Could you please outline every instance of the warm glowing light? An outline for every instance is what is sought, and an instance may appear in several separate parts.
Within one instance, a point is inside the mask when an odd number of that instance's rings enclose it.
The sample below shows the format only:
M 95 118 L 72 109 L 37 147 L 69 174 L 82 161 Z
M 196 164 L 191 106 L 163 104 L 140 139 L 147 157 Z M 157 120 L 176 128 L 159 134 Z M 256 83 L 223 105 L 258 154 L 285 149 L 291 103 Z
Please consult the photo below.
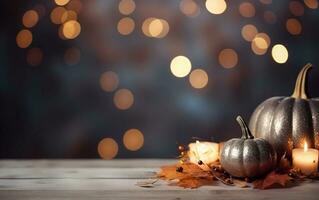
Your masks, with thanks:
M 64 22 L 62 22 L 62 18 L 63 14 L 67 11 L 64 7 L 57 7 L 53 9 L 50 15 L 50 16 L 52 23 L 56 24 L 60 24 Z
M 307 152 L 308 150 L 308 145 L 306 141 L 304 144 L 304 152 Z
M 18 47 L 23 48 L 27 48 L 32 43 L 33 37 L 32 33 L 28 30 L 26 29 L 21 30 L 17 35 L 16 38 L 16 42 L 18 46 Z
M 43 58 L 43 54 L 41 49 L 39 48 L 32 48 L 28 50 L 26 59 L 28 64 L 31 66 L 37 66 L 41 64 Z
M 271 11 L 265 11 L 263 16 L 265 21 L 270 24 L 272 24 L 276 23 L 277 19 L 277 17 L 275 13 Z
M 125 110 L 130 108 L 133 105 L 134 101 L 134 97 L 131 91 L 127 89 L 119 89 L 114 95 L 114 96 L 113 100 L 116 107 L 121 110 Z
M 302 29 L 301 23 L 297 20 L 297 19 L 291 18 L 287 20 L 286 25 L 287 30 L 290 34 L 295 35 L 299 35 L 301 33 Z
M 145 35 L 149 37 L 162 38 L 166 36 L 168 34 L 169 30 L 169 25 L 167 21 L 163 19 L 153 18 L 146 18 L 148 19 L 144 20 L 142 27 L 142 30 Z
M 80 34 L 81 30 L 81 26 L 78 22 L 74 20 L 70 20 L 63 24 L 63 35 L 68 39 L 73 39 L 75 38 Z
M 152 20 L 152 21 L 149 26 L 149 32 L 152 37 L 156 37 L 160 35 L 163 29 L 163 25 L 160 19 L 156 19 Z
M 285 63 L 288 59 L 288 51 L 284 45 L 280 44 L 277 44 L 273 46 L 272 51 L 272 56 L 275 62 L 280 63 L 278 64 L 282 64 Z
M 253 25 L 252 24 L 248 24 L 246 25 L 245 25 L 242 29 L 241 33 L 243 38 L 247 41 L 252 41 L 258 32 L 257 28 Z
M 298 1 L 291 1 L 289 4 L 289 9 L 292 14 L 296 16 L 302 16 L 304 13 L 304 8 L 303 4 Z
M 197 89 L 199 89 L 203 88 L 207 85 L 208 81 L 208 76 L 206 72 L 204 70 L 200 69 L 196 69 L 192 71 L 189 77 L 189 81 L 192 86 L 193 87 Z
M 235 50 L 231 49 L 224 49 L 219 53 L 219 57 L 218 57 L 220 65 L 221 65 L 225 68 L 230 69 L 228 68 L 232 68 L 236 66 L 238 62 L 238 56 Z
M 79 62 L 81 57 L 81 53 L 79 49 L 74 47 L 67 49 L 64 56 L 64 61 L 65 59 L 66 64 L 70 65 L 74 65 L 78 63 Z
M 304 2 L 306 5 L 308 7 L 312 9 L 317 9 L 318 7 L 318 0 L 304 0 Z
M 61 22 L 63 23 L 71 20 L 77 20 L 77 13 L 75 11 L 71 10 L 64 12 L 61 18 Z
M 245 17 L 249 18 L 255 16 L 255 8 L 253 4 L 248 2 L 244 2 L 240 4 L 239 9 L 239 13 L 244 17 Z
M 191 65 L 191 61 L 186 57 L 181 55 L 179 56 L 175 56 L 177 57 L 173 58 L 170 64 L 170 69 L 173 75 L 180 78 L 183 77 L 187 76 L 190 72 L 192 67 Z
M 218 143 L 206 142 L 202 142 L 196 141 L 196 143 L 191 143 L 188 145 L 189 149 L 188 154 L 190 161 L 191 162 L 198 165 L 200 167 L 204 170 L 210 170 L 210 167 L 207 167 L 218 160 L 219 156 L 219 145 Z M 203 164 L 199 165 L 198 162 L 201 161 L 202 161 Z
M 121 0 L 118 6 L 119 12 L 124 15 L 128 15 L 132 13 L 133 12 L 134 12 L 136 6 L 134 1 L 132 0 Z
M 60 6 L 63 6 L 67 4 L 70 0 L 55 0 L 55 3 Z
M 128 150 L 135 151 L 139 150 L 143 145 L 144 143 L 144 137 L 141 131 L 137 129 L 131 129 L 126 131 L 123 137 L 123 141 L 124 145 Z
M 227 5 L 225 1 L 226 0 L 206 0 L 206 5 L 205 3 L 206 8 L 210 13 L 215 14 L 222 14 L 227 9 Z
M 185 15 L 190 17 L 194 17 L 198 15 L 200 11 L 199 7 L 195 1 L 193 0 L 181 0 L 179 7 L 183 14 L 185 14 Z
M 24 16 L 23 14 L 22 22 L 25 27 L 30 28 L 34 26 L 38 23 L 39 17 L 38 13 L 34 10 L 30 10 L 26 12 L 25 12 Z
M 251 44 L 252 51 L 257 55 L 264 55 L 269 47 L 270 43 L 271 43 L 270 38 L 266 33 L 258 33 L 253 40 Z
M 117 74 L 116 73 L 111 71 L 107 71 L 102 74 L 100 78 L 100 85 L 103 90 L 107 92 L 112 92 L 117 89 L 119 83 L 119 79 Z
M 118 22 L 117 29 L 120 34 L 124 35 L 128 35 L 133 32 L 134 28 L 135 28 L 135 24 L 134 20 L 128 17 L 124 17 L 126 18 L 123 18 Z
M 111 159 L 115 157 L 117 155 L 118 151 L 118 145 L 116 141 L 114 139 L 110 138 L 103 138 L 99 143 L 97 149 L 99 154 L 101 158 L 106 159 Z

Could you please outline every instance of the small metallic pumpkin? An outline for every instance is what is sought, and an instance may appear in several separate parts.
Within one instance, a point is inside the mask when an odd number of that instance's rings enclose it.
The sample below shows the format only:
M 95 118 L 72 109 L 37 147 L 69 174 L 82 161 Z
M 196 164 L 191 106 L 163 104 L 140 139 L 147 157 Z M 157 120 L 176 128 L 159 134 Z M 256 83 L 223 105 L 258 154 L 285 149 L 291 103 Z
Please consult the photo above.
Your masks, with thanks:
M 263 139 L 259 138 L 254 139 L 254 137 L 251 133 L 247 126 L 242 117 L 238 116 L 236 119 L 240 126 L 242 131 L 242 138 L 235 138 L 230 140 L 225 143 L 222 149 L 220 157 L 221 165 L 229 174 L 235 177 L 245 177 L 250 178 L 262 176 L 271 170 L 275 167 L 277 162 L 276 153 L 270 143 Z
M 251 117 L 249 125 L 250 129 L 256 136 L 264 139 L 271 143 L 277 153 L 278 159 L 282 157 L 286 152 L 288 157 L 291 157 L 292 148 L 302 148 L 305 142 L 307 142 L 308 146 L 319 149 L 319 98 L 312 98 L 308 99 L 306 93 L 305 88 L 307 73 L 311 67 L 311 64 L 306 64 L 300 72 L 297 78 L 294 92 L 291 97 L 273 97 L 266 100 L 257 107 Z

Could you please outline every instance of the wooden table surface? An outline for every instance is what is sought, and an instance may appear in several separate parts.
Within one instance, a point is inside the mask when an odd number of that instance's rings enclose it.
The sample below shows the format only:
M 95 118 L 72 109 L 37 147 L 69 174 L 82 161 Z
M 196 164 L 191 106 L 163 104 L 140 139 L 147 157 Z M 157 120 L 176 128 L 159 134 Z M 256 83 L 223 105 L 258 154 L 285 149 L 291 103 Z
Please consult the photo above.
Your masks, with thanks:
M 149 180 L 159 168 L 162 165 L 170 164 L 177 162 L 173 160 L 149 159 L 132 159 L 130 160 L 113 160 L 109 161 L 99 160 L 0 160 L 0 200 L 7 199 L 17 200 L 22 199 L 78 199 L 76 200 L 89 199 L 91 200 L 100 199 L 106 200 L 111 199 L 170 199 L 174 200 L 187 199 L 207 199 L 212 200 L 225 199 L 247 200 L 254 199 L 267 199 L 298 200 L 319 199 L 319 182 L 308 182 L 290 188 L 265 190 L 242 189 L 234 187 L 221 185 L 200 187 L 199 189 L 184 189 L 173 186 L 168 186 L 166 182 L 162 181 L 158 181 L 153 188 L 143 188 L 135 185 L 137 182 Z

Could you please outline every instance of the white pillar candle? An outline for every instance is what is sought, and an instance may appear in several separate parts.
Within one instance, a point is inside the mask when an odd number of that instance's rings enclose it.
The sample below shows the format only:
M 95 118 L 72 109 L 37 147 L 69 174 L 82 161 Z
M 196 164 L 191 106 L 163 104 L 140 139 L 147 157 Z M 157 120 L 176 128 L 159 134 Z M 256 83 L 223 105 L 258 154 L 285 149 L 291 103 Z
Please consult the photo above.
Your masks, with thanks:
M 318 168 L 318 158 L 319 154 L 317 149 L 309 148 L 309 150 L 307 144 L 305 141 L 304 148 L 296 148 L 292 150 L 293 167 L 302 170 L 300 171 L 306 175 L 309 175 L 313 173 L 317 172 Z
M 218 143 L 208 142 L 202 142 L 196 141 L 196 143 L 190 143 L 189 145 L 189 149 L 188 154 L 190 161 L 191 162 L 198 165 L 200 167 L 205 170 L 210 170 L 209 165 L 215 162 L 219 159 L 219 145 Z M 198 163 L 201 161 L 203 163 Z

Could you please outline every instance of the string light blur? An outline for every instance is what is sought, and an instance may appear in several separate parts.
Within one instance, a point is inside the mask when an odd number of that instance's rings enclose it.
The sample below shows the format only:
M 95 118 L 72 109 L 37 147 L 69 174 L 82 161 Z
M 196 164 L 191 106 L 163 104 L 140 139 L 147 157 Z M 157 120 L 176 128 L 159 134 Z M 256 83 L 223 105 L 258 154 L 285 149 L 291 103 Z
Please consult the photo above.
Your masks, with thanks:
M 190 73 L 189 80 L 190 83 L 193 88 L 200 89 L 204 88 L 208 83 L 208 76 L 206 72 L 202 69 L 195 69 Z
M 123 143 L 126 148 L 131 151 L 135 151 L 139 150 L 143 145 L 144 143 L 144 138 L 143 134 L 140 130 L 136 129 L 131 129 L 126 131 L 123 137 Z
M 108 159 L 106 160 L 112 159 L 117 155 L 118 151 L 118 145 L 116 141 L 114 139 L 110 138 L 104 138 L 98 143 L 98 147 L 97 148 L 99 156 L 103 159 Z
M 302 28 L 301 24 L 297 19 L 291 18 L 287 20 L 286 24 L 286 28 L 289 33 L 293 35 L 297 35 L 301 34 Z
M 74 20 L 70 20 L 63 24 L 63 34 L 65 38 L 70 39 L 74 39 L 80 34 L 81 30 L 81 26 L 78 22 Z
M 244 2 L 242 3 L 241 3 L 239 7 L 239 11 L 241 15 L 242 16 L 248 18 L 255 16 L 255 8 L 253 4 L 249 2 Z
M 132 13 L 132 11 L 133 13 L 136 7 L 135 2 L 132 0 L 121 0 L 118 6 L 119 12 L 124 15 L 128 15 Z
M 41 49 L 39 48 L 32 48 L 28 50 L 26 59 L 28 64 L 31 66 L 37 66 L 41 64 L 43 57 L 43 53 Z
M 26 12 L 25 12 L 24 16 L 23 14 L 22 22 L 25 27 L 29 28 L 33 27 L 38 23 L 39 17 L 38 13 L 34 10 L 30 10 Z
M 135 27 L 135 23 L 133 19 L 128 17 L 124 17 L 126 18 L 123 18 L 118 22 L 117 29 L 120 34 L 124 35 L 128 35 L 133 32 L 133 31 Z
M 227 8 L 227 4 L 226 4 L 225 0 L 206 0 L 206 1 L 205 5 L 207 10 L 211 13 L 216 15 L 224 13 Z
M 111 71 L 103 72 L 100 78 L 100 85 L 102 89 L 103 90 L 107 92 L 112 92 L 116 90 L 118 86 L 119 82 L 119 80 L 118 76 L 115 72 Z
M 133 105 L 134 101 L 134 96 L 132 92 L 128 89 L 119 89 L 119 90 L 115 92 L 113 100 L 116 107 L 121 110 L 126 110 L 130 108 Z
M 253 25 L 252 24 L 248 24 L 244 26 L 243 25 L 241 33 L 243 38 L 247 41 L 252 41 L 258 32 L 257 28 Z
M 191 17 L 195 17 L 199 15 L 200 11 L 200 9 L 196 2 L 193 0 L 181 0 L 180 4 L 179 5 L 180 9 L 184 15 L 185 14 L 187 16 Z
M 187 76 L 190 72 L 192 67 L 191 62 L 187 57 L 181 55 L 179 56 L 175 56 L 177 57 L 173 58 L 170 64 L 170 69 L 173 75 L 179 78 Z
M 32 31 L 26 30 L 28 29 L 24 29 L 22 30 L 17 34 L 16 38 L 16 42 L 18 46 L 18 47 L 22 48 L 26 48 L 30 46 L 32 42 L 33 38 L 33 36 L 31 32 Z
M 272 56 L 275 62 L 280 63 L 278 64 L 282 64 L 286 62 L 287 62 L 288 58 L 289 54 L 288 56 L 288 51 L 286 47 L 284 45 L 280 44 L 277 44 L 273 46 L 272 51 Z
M 238 56 L 235 50 L 231 49 L 223 49 L 219 54 L 218 58 L 219 60 L 220 65 L 228 69 L 232 68 L 236 66 L 238 62 Z

